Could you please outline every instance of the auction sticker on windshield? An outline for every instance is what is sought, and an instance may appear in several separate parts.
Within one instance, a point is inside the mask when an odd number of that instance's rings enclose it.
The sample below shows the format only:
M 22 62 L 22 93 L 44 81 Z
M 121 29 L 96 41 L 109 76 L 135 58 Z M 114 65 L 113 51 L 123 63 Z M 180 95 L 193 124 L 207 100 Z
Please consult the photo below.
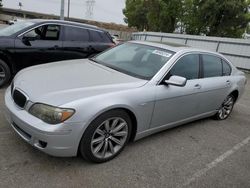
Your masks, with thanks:
M 151 53 L 155 54 L 165 57 L 169 57 L 173 54 L 168 53 L 164 51 L 155 50 Z

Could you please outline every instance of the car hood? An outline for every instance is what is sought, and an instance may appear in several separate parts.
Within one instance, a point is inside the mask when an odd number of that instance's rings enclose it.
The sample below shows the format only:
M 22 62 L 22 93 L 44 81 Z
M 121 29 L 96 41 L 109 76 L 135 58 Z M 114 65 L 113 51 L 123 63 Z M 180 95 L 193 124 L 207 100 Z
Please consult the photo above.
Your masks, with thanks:
M 31 101 L 45 103 L 59 106 L 71 102 L 75 100 L 118 91 L 139 87 L 145 84 L 147 81 L 136 78 L 119 72 L 99 64 L 93 62 L 87 59 L 64 61 L 42 65 L 27 68 L 19 72 L 14 79 L 14 85 L 25 93 Z

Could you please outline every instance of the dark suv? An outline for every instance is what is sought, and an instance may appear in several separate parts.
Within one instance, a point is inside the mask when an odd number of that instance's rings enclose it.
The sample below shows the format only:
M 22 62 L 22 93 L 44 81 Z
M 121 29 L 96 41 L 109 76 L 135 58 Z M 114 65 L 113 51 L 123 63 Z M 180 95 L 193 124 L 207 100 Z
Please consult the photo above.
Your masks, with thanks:
M 111 37 L 107 31 L 94 26 L 66 21 L 52 20 L 31 20 L 27 21 L 19 22 L 13 25 L 0 30 L 0 87 L 7 83 L 13 75 L 23 68 L 34 65 L 57 61 L 71 59 L 77 59 L 90 57 L 95 55 L 114 45 Z

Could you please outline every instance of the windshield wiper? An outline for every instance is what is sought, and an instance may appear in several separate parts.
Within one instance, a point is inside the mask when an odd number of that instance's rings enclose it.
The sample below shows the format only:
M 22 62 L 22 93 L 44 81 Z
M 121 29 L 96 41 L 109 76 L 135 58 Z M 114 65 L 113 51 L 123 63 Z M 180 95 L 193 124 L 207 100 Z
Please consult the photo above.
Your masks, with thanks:
M 100 64 L 104 66 L 115 70 L 120 72 L 120 69 L 117 68 L 107 64 L 99 61 L 94 58 L 90 58 L 88 59 L 96 63 Z
M 121 69 L 118 68 L 110 65 L 105 64 L 103 65 L 114 70 L 119 71 L 117 72 L 122 72 Z

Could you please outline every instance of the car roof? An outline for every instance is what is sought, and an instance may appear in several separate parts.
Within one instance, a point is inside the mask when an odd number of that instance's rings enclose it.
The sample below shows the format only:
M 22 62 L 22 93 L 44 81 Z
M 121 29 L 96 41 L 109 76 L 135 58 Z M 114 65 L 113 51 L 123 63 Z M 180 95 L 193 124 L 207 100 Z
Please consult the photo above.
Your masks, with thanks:
M 175 52 L 176 52 L 186 49 L 190 49 L 190 47 L 188 46 L 183 45 L 174 43 L 162 42 L 145 41 L 144 41 L 129 41 L 133 43 L 146 45 L 160 48 L 168 50 Z
M 93 29 L 96 29 L 104 31 L 106 30 L 93 25 L 81 23 L 69 21 L 62 20 L 46 19 L 31 19 L 33 20 L 28 20 L 34 23 L 48 23 L 46 22 L 52 23 L 65 24 L 74 26 L 85 27 Z
M 203 52 L 217 55 L 221 56 L 222 55 L 216 52 L 210 51 L 209 51 L 201 49 L 194 48 L 187 45 L 174 43 L 166 42 L 162 42 L 146 41 L 130 41 L 130 42 L 139 44 L 143 44 L 146 45 L 160 48 L 172 51 L 177 53 L 178 52 L 182 51 L 189 52 Z

